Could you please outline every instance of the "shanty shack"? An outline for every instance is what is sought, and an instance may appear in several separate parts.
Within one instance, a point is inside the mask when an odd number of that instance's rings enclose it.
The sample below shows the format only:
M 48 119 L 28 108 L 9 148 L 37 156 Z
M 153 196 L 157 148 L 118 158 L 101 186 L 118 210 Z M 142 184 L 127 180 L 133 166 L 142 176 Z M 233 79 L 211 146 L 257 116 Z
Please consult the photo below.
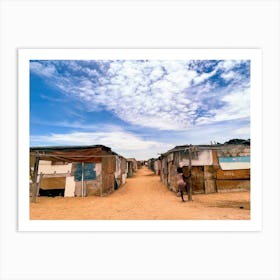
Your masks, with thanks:
M 161 160 L 153 158 L 152 158 L 148 160 L 148 168 L 152 171 L 157 175 L 160 175 L 161 167 Z
M 148 160 L 148 167 L 151 171 L 155 172 L 155 163 L 156 159 L 154 158 L 152 158 Z
M 143 161 L 139 161 L 138 159 L 137 164 L 137 169 L 141 169 L 143 165 Z
M 160 165 L 160 174 L 161 180 L 170 190 L 175 191 L 177 190 L 177 167 L 183 167 L 183 172 L 188 177 L 191 173 L 192 193 L 209 193 L 230 191 L 243 190 L 250 190 L 250 146 L 247 142 L 246 144 L 229 144 L 201 145 L 193 146 L 189 145 L 177 146 L 163 154 L 159 157 Z
M 126 177 L 126 159 L 112 151 L 111 148 L 101 145 L 95 145 L 93 146 L 74 146 L 52 147 L 34 147 L 30 148 L 30 170 L 33 182 L 31 192 L 33 197 L 39 194 L 44 195 L 54 195 L 58 194 L 64 196 L 77 196 L 102 195 L 110 193 L 125 183 Z
M 154 161 L 154 172 L 156 175 L 160 175 L 161 171 L 161 161 L 158 159 Z
M 133 177 L 133 174 L 136 173 L 137 169 L 137 160 L 133 158 L 128 158 L 126 159 L 127 163 L 127 177 L 129 178 Z

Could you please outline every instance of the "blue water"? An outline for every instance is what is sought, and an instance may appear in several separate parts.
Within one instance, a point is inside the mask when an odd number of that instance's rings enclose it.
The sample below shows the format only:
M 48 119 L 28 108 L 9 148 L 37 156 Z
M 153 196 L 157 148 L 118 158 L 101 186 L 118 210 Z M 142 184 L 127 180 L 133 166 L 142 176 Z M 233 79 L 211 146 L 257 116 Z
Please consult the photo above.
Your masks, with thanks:
M 219 157 L 219 162 L 250 162 L 250 156 L 239 156 L 237 157 Z

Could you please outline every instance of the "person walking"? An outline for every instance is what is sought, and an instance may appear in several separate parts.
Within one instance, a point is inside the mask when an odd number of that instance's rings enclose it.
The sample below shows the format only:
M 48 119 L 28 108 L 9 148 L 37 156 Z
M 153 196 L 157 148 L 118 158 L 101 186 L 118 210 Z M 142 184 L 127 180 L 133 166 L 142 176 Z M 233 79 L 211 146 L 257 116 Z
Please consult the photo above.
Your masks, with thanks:
M 186 183 L 184 179 L 183 170 L 181 167 L 178 167 L 177 170 L 177 181 L 178 193 L 179 191 L 181 196 L 182 202 L 185 202 L 183 193 L 186 188 Z

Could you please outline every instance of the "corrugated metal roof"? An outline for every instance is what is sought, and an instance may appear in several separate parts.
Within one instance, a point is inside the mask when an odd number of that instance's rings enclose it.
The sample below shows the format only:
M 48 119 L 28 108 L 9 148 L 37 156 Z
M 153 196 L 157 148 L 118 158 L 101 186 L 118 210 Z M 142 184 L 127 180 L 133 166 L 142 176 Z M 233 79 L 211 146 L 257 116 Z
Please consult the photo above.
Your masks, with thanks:
M 114 152 L 110 148 L 103 145 L 92 145 L 90 146 L 54 146 L 32 147 L 30 149 L 30 155 L 38 155 L 40 159 L 51 160 L 55 160 L 53 159 L 64 161 L 71 162 L 69 161 L 78 162 L 83 161 L 87 162 L 96 161 L 100 161 L 102 157 L 109 156 L 109 155 L 102 155 L 100 151 L 105 151 L 114 156 L 120 156 Z
M 101 148 L 101 149 L 110 151 L 111 149 L 112 148 L 102 145 L 97 144 L 99 145 L 95 145 L 79 146 L 44 146 L 30 147 L 30 151 L 47 151 L 64 150 L 73 150 L 84 149 Z
M 208 150 L 229 150 L 235 147 L 240 146 L 245 146 L 244 144 L 215 144 L 213 145 L 186 145 L 176 146 L 172 149 L 167 151 L 167 152 L 160 154 L 163 156 L 165 156 L 169 154 L 169 153 L 187 150 L 191 147 L 195 148 L 197 151 Z M 247 146 L 249 145 L 245 145 Z

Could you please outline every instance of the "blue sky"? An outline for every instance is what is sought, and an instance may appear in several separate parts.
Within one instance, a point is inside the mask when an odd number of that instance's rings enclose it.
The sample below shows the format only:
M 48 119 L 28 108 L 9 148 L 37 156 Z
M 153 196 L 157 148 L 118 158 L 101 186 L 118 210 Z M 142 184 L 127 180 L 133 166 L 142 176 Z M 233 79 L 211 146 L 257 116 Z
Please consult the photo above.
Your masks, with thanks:
M 30 146 L 91 145 L 101 144 L 112 148 L 112 150 L 126 157 L 134 157 L 140 160 L 155 157 L 177 145 L 192 144 L 208 144 L 212 141 L 223 142 L 233 138 L 250 139 L 250 61 L 245 60 L 91 60 L 31 60 L 30 65 Z

